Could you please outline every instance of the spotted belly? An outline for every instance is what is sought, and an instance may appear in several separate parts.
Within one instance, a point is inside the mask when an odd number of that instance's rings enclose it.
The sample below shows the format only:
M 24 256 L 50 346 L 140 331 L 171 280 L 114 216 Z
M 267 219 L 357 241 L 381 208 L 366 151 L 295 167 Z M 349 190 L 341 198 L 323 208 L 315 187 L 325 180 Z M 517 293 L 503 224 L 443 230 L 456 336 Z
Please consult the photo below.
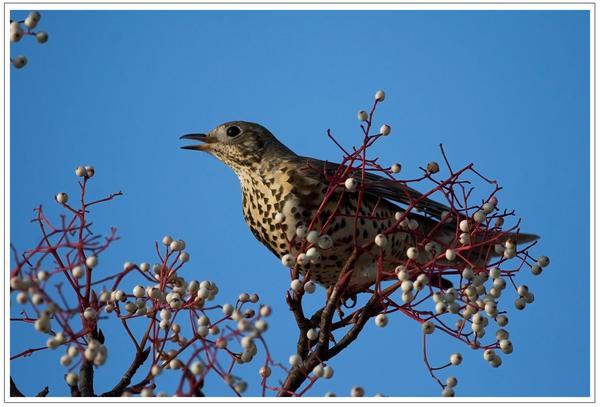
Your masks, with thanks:
M 320 230 L 324 227 L 323 233 L 329 235 L 335 244 L 327 250 L 319 249 L 321 259 L 319 263 L 299 267 L 300 274 L 304 274 L 310 271 L 310 278 L 317 283 L 326 287 L 336 284 L 340 272 L 354 248 L 354 241 L 361 246 L 373 241 L 376 235 L 393 225 L 395 221 L 394 214 L 398 208 L 390 203 L 363 201 L 360 217 L 356 220 L 356 199 L 350 195 L 339 207 L 336 199 L 332 199 L 315 220 L 313 230 Z M 302 251 L 303 241 L 296 236 L 296 229 L 301 226 L 308 226 L 316 215 L 316 208 L 307 209 L 297 196 L 289 194 L 276 201 L 274 196 L 261 196 L 261 194 L 245 192 L 243 196 L 244 217 L 253 235 L 279 258 L 289 253 L 297 257 Z M 389 243 L 383 251 L 386 269 L 393 269 L 396 263 L 405 257 L 406 247 L 415 243 L 410 234 L 399 232 L 389 236 Z M 372 251 L 361 256 L 356 263 L 351 281 L 361 286 L 367 286 L 375 281 L 376 269 L 374 260 L 381 249 L 374 247 Z M 329 224 L 325 226 L 334 210 L 336 214 Z

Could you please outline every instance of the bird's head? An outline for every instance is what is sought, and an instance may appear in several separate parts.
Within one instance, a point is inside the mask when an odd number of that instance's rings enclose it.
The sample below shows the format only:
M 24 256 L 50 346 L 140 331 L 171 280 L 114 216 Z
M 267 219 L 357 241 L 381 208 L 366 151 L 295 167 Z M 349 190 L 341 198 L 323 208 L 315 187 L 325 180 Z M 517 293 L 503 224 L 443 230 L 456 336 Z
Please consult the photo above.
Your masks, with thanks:
M 183 135 L 180 139 L 201 141 L 201 144 L 180 147 L 184 149 L 204 151 L 211 154 L 230 167 L 234 169 L 250 167 L 264 160 L 275 156 L 274 152 L 283 152 L 292 153 L 286 147 L 281 144 L 269 130 L 259 124 L 241 121 L 234 121 L 221 124 L 206 134 L 198 133 Z

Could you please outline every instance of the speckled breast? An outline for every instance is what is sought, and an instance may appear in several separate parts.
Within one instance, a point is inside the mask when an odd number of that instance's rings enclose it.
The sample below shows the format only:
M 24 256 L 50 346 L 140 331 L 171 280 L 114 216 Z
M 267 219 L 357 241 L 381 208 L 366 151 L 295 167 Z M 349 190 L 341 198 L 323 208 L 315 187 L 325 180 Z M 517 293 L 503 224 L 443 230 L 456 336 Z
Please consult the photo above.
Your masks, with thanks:
M 285 254 L 290 253 L 289 242 L 294 238 L 297 226 L 308 226 L 323 198 L 323 185 L 310 185 L 305 188 L 301 187 L 306 181 L 299 183 L 296 176 L 288 171 L 280 171 L 272 175 L 264 175 L 247 173 L 239 176 L 242 188 L 243 213 L 247 224 L 255 237 L 280 258 Z M 334 242 L 334 246 L 326 250 L 319 249 L 321 260 L 318 264 L 309 264 L 300 268 L 302 274 L 311 269 L 311 279 L 324 286 L 329 286 L 336 282 L 340 271 L 353 249 L 354 239 L 356 204 L 356 196 L 346 194 L 338 207 L 338 195 L 333 196 L 319 215 L 316 226 L 320 229 L 332 213 L 337 210 L 337 214 L 326 230 Z M 393 224 L 396 206 L 386 201 L 377 201 L 365 198 L 361 210 L 361 216 L 356 222 L 357 231 L 356 240 L 360 245 L 373 241 L 374 237 Z M 397 234 L 390 237 L 390 242 L 385 255 L 388 259 L 402 257 L 405 247 L 406 234 Z M 300 243 L 296 242 L 290 251 L 296 257 L 300 252 Z M 360 268 L 367 268 L 366 264 Z

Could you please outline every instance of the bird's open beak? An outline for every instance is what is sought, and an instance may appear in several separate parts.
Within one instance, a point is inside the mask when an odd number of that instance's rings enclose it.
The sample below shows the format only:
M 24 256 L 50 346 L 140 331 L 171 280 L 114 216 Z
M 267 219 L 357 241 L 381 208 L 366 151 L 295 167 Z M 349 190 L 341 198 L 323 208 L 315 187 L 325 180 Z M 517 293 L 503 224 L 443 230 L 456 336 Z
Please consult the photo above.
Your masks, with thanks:
M 196 150 L 205 151 L 210 149 L 210 144 L 217 142 L 217 140 L 215 137 L 197 133 L 198 134 L 187 134 L 179 138 L 181 139 L 202 141 L 204 144 L 186 146 L 182 146 L 181 149 Z

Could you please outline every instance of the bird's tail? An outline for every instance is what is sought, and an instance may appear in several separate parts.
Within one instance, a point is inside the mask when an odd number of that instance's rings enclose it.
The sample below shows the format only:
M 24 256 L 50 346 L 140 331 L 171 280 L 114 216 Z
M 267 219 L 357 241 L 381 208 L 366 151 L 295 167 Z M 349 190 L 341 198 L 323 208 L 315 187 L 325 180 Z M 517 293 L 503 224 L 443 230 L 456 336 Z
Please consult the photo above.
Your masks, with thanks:
M 484 267 L 494 258 L 500 257 L 504 255 L 504 252 L 496 249 L 496 244 L 491 244 L 473 250 L 468 258 L 479 267 Z M 541 238 L 537 235 L 517 232 L 517 233 L 507 233 L 504 241 L 506 246 L 510 241 L 514 244 L 516 249 L 520 245 L 538 240 Z
M 511 239 L 512 238 L 519 244 L 532 242 L 540 239 L 540 236 L 534 234 L 522 233 L 515 233 L 510 235 Z

